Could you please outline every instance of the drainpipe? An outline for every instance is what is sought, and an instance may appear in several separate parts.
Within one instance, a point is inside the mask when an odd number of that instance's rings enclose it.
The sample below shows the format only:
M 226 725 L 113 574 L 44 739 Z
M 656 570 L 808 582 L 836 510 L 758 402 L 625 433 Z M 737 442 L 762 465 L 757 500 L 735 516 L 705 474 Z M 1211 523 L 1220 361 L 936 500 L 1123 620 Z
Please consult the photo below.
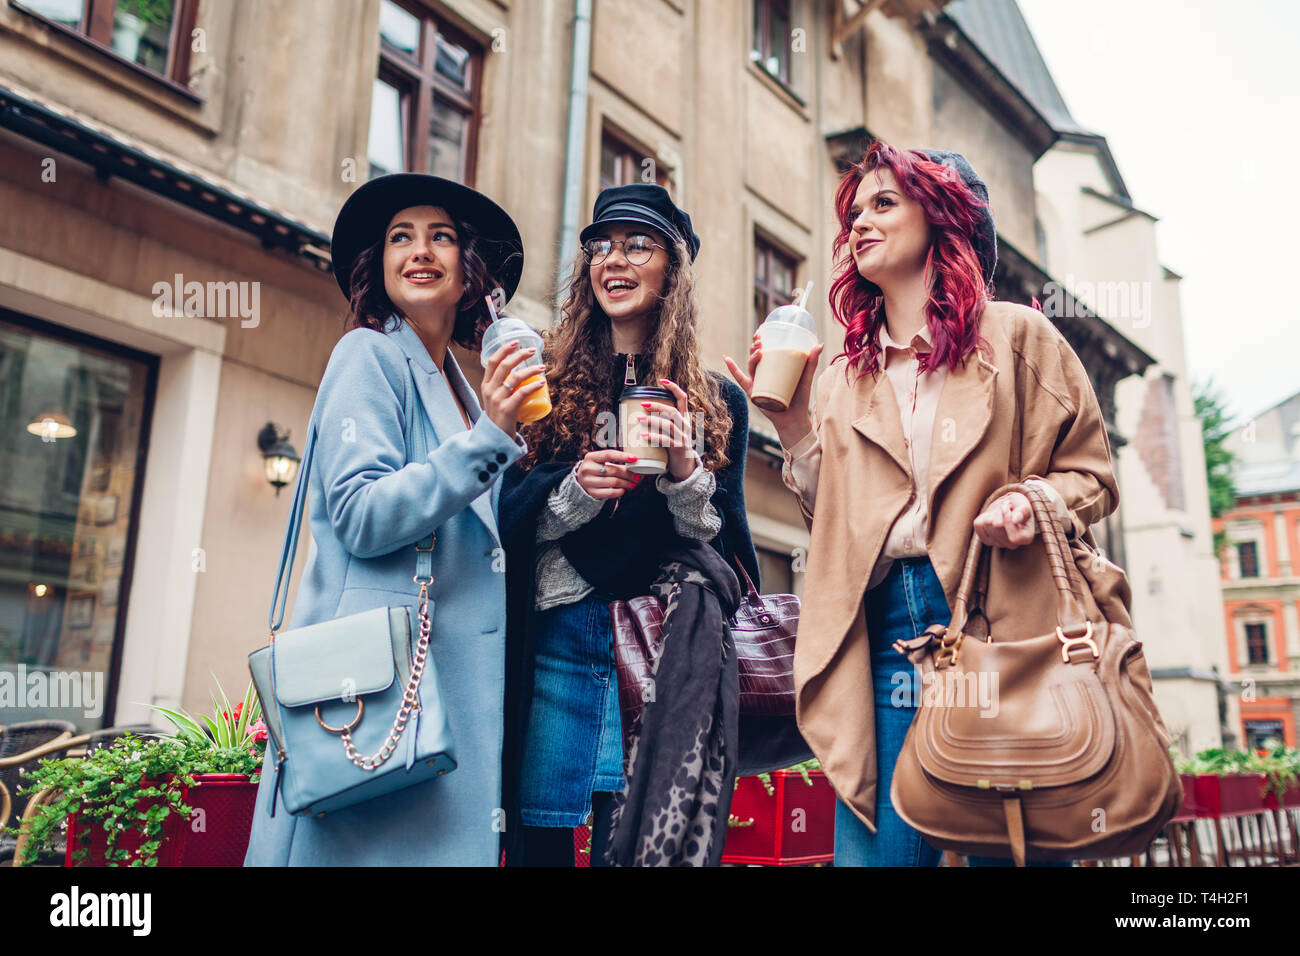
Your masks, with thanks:
M 576 250 L 579 218 L 581 210 L 581 188 L 583 168 L 589 73 L 592 0 L 574 0 L 572 65 L 569 99 L 562 220 L 557 272 L 557 289 L 563 284 L 569 259 Z

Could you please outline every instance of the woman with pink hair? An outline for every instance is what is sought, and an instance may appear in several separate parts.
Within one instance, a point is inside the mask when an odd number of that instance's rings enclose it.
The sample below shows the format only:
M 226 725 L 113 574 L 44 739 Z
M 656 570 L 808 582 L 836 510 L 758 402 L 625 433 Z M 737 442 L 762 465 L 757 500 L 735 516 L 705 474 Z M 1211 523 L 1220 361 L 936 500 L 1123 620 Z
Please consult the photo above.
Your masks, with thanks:
M 794 493 L 812 532 L 794 666 L 799 727 L 837 791 L 835 865 L 936 866 L 941 855 L 898 815 L 889 798 L 894 764 L 917 709 L 921 691 L 913 666 L 893 648 L 894 641 L 916 639 L 931 624 L 948 624 L 971 534 L 996 549 L 987 594 L 1015 601 L 1040 593 L 1054 595 L 1041 549 L 1023 547 L 1037 537 L 1029 500 L 1020 492 L 1003 496 L 982 510 L 989 495 L 1009 482 L 1040 481 L 1072 538 L 1115 509 L 1118 499 L 1103 419 L 1084 368 L 1062 336 L 1040 310 L 991 299 L 997 240 L 985 185 L 962 155 L 936 150 L 902 150 L 878 141 L 843 177 L 834 200 L 840 229 L 834 244 L 837 273 L 830 292 L 832 312 L 845 330 L 844 349 L 818 377 L 819 346 L 811 354 L 787 412 L 768 413 L 784 449 L 783 480 Z M 756 334 L 745 371 L 728 357 L 731 373 L 748 393 L 763 350 Z M 972 857 L 972 865 L 1009 865 L 1007 860 Z

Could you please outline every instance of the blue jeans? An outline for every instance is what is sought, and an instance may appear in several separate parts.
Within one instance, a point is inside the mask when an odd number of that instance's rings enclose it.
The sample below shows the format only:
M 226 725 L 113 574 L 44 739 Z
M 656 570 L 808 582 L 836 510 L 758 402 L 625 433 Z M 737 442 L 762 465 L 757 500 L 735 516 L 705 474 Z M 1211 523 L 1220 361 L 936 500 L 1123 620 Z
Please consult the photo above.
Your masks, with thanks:
M 876 815 L 877 833 L 873 833 L 841 800 L 836 805 L 834 853 L 834 866 L 891 866 L 930 867 L 938 865 L 942 855 L 898 815 L 889 799 L 894 766 L 916 712 L 921 686 L 915 667 L 891 646 L 895 640 L 919 637 L 929 625 L 949 622 L 950 611 L 942 585 L 927 557 L 896 560 L 884 580 L 866 593 L 864 600 L 873 686 L 878 781 Z M 971 866 L 1013 866 L 1009 859 L 972 856 L 967 858 Z M 1029 862 L 1029 866 L 1068 866 L 1072 864 Z
M 537 827 L 577 827 L 586 823 L 591 810 L 593 791 L 619 792 L 624 786 L 621 715 L 618 700 L 617 676 L 613 661 L 613 636 L 607 596 L 592 594 L 582 600 L 537 613 L 534 623 L 536 637 L 533 696 L 525 739 L 520 785 L 522 824 Z

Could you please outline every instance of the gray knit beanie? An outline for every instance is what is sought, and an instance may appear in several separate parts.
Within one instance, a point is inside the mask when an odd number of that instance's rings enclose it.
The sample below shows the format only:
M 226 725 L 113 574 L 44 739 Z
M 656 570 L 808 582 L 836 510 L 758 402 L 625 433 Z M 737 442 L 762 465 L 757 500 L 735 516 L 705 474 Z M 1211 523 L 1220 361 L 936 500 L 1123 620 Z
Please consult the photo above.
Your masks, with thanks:
M 988 207 L 989 197 L 987 186 L 963 155 L 952 151 L 932 149 L 917 149 L 933 161 L 954 169 L 965 183 L 986 206 L 978 211 L 980 216 L 972 243 L 981 265 L 986 283 L 992 282 L 997 260 L 997 238 L 991 211 Z

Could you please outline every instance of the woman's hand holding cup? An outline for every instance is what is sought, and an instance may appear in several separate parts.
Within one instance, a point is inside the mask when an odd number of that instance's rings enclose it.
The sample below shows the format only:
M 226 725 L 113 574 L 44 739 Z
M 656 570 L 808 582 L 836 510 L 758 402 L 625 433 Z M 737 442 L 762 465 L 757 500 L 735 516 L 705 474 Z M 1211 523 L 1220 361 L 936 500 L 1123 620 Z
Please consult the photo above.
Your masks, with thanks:
M 579 463 L 575 471 L 575 477 L 578 483 L 589 496 L 600 501 L 620 498 L 624 494 L 638 485 L 642 477 L 628 470 L 626 464 L 637 461 L 636 457 L 618 449 L 599 449 L 587 453 Z
M 763 410 L 765 414 L 775 427 L 783 447 L 790 448 L 812 431 L 810 408 L 812 387 L 823 345 L 819 343 L 813 347 L 807 358 L 803 372 L 786 411 L 782 412 Z M 752 400 L 754 376 L 762 356 L 761 336 L 756 331 L 751 342 L 746 371 L 741 370 L 730 356 L 723 357 L 732 376 L 745 393 Z
M 545 365 L 529 364 L 525 370 L 519 367 L 536 354 L 537 348 L 518 349 L 518 342 L 512 341 L 496 350 L 487 360 L 482 388 L 484 413 L 507 435 L 516 435 L 519 408 L 535 392 L 546 387 Z M 537 380 L 520 387 L 520 383 L 533 376 L 538 376 Z
M 694 446 L 694 436 L 690 420 L 688 395 L 680 386 L 668 379 L 659 379 L 662 386 L 672 393 L 676 401 L 675 406 L 653 401 L 642 403 L 643 413 L 636 417 L 637 424 L 646 430 L 640 434 L 644 440 L 654 445 L 666 448 L 668 456 L 667 469 L 672 481 L 681 481 L 690 476 L 695 469 L 699 458 Z

